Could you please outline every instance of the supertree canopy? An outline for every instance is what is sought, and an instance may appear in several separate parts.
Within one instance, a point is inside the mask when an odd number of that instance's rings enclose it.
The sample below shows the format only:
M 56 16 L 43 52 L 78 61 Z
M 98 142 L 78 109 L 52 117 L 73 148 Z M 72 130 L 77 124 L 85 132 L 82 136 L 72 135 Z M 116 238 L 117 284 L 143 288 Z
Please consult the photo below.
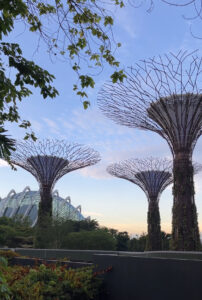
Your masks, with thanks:
M 186 51 L 180 51 L 177 55 L 171 54 L 152 58 L 147 60 L 140 61 L 135 67 L 131 67 L 127 75 L 125 82 L 116 84 L 106 83 L 100 91 L 98 99 L 98 105 L 105 115 L 112 119 L 117 123 L 131 127 L 156 132 L 166 140 L 172 152 L 174 160 L 173 167 L 174 185 L 173 192 L 174 196 L 173 215 L 173 225 L 172 234 L 173 248 L 177 250 L 196 250 L 199 246 L 199 234 L 196 209 L 194 198 L 192 155 L 195 145 L 202 132 L 202 97 L 200 84 L 202 79 L 202 58 L 198 57 L 196 51 L 189 53 Z
M 110 165 L 107 169 L 108 173 L 116 177 L 122 178 L 127 180 L 139 186 L 145 193 L 147 197 L 148 201 L 148 211 L 147 215 L 148 229 L 148 234 L 147 239 L 146 250 L 153 251 L 162 249 L 161 240 L 161 228 L 160 224 L 159 201 L 160 196 L 163 191 L 168 185 L 172 183 L 173 178 L 171 172 L 172 166 L 172 162 L 166 159 L 148 158 L 146 159 L 131 159 Z
M 49 139 L 35 142 L 30 141 L 18 142 L 16 146 L 16 151 L 12 152 L 11 159 L 12 163 L 23 168 L 32 174 L 37 180 L 39 184 L 41 201 L 39 207 L 37 224 L 40 232 L 45 225 L 44 220 L 52 216 L 52 193 L 55 183 L 64 175 L 72 171 L 96 164 L 100 159 L 98 152 L 88 147 L 83 145 L 56 140 L 47 140 Z M 42 246 L 43 242 L 39 237 L 39 242 L 37 246 Z

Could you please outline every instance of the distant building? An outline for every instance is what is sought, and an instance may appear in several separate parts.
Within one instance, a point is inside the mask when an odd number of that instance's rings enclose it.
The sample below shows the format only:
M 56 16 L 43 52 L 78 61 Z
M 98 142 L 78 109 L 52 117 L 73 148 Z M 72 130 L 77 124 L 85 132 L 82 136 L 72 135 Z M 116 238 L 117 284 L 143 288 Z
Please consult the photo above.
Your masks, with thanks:
M 30 220 L 33 227 L 36 224 L 38 215 L 38 209 L 40 200 L 40 196 L 39 191 L 33 191 L 27 186 L 22 192 L 16 193 L 14 189 L 10 191 L 6 198 L 2 199 L 0 197 L 0 217 L 5 216 L 11 218 L 18 216 L 22 216 L 22 218 L 28 217 Z M 57 190 L 53 192 L 53 217 L 57 217 L 65 219 L 80 221 L 85 219 L 81 213 L 81 206 L 75 207 L 71 204 L 71 200 L 70 197 L 64 198 L 60 197 Z

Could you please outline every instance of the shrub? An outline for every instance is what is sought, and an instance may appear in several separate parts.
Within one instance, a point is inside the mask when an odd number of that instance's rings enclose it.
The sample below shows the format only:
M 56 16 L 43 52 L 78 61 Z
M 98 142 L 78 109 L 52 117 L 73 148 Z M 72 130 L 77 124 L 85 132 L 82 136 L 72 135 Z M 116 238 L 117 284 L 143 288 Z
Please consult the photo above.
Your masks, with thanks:
M 101 285 L 101 281 L 94 274 L 92 268 L 71 269 L 67 269 L 64 267 L 57 267 L 54 265 L 47 266 L 43 264 L 38 267 L 31 268 L 18 266 L 12 267 L 7 267 L 6 272 L 4 272 L 4 282 L 7 288 L 10 298 L 0 298 L 0 299 L 31 300 L 38 300 L 36 299 L 45 300 L 77 300 L 81 299 L 83 300 L 98 299 L 99 295 L 99 289 Z
M 74 232 L 70 233 L 65 237 L 63 241 L 62 248 L 72 249 L 87 250 L 116 250 L 116 239 L 110 233 L 106 232 L 103 230 L 96 230 L 92 231 L 88 231 Z
M 0 257 L 3 257 L 7 259 L 8 260 L 12 259 L 13 258 L 21 256 L 17 253 L 13 251 L 9 250 L 0 250 Z
M 11 292 L 9 288 L 8 284 L 4 275 L 7 271 L 8 264 L 6 259 L 5 258 L 0 256 L 0 299 L 9 300 L 10 300 Z

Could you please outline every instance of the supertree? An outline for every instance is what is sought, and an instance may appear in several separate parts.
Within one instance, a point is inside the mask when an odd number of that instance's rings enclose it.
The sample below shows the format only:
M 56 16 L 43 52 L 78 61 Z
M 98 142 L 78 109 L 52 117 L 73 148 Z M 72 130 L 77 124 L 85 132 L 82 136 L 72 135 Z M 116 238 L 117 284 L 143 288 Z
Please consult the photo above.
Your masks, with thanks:
M 192 155 L 195 145 L 202 132 L 202 99 L 201 90 L 199 85 L 202 78 L 202 58 L 198 57 L 196 51 L 189 53 L 186 51 L 181 51 L 176 55 L 172 53 L 166 55 L 141 61 L 129 70 L 125 82 L 116 84 L 106 83 L 99 93 L 98 102 L 100 108 L 104 114 L 119 124 L 125 125 L 129 127 L 152 131 L 157 133 L 167 141 L 173 155 L 173 169 L 174 185 L 173 189 L 174 201 L 173 205 L 172 234 L 173 249 L 180 250 L 196 250 L 199 246 L 199 233 L 194 195 Z
M 139 186 L 145 193 L 147 197 L 148 201 L 148 211 L 147 215 L 148 231 L 146 250 L 151 251 L 158 250 L 162 250 L 161 239 L 161 228 L 160 223 L 159 202 L 160 196 L 163 191 L 173 180 L 171 171 L 172 169 L 172 161 L 165 159 L 151 158 L 144 159 L 130 159 L 117 163 L 112 164 L 107 168 L 107 172 L 113 176 L 125 179 Z
M 12 152 L 11 158 L 11 162 L 15 165 L 19 166 L 31 173 L 35 177 L 39 184 L 40 195 L 41 199 L 39 206 L 37 226 L 39 234 L 39 241 L 38 246 L 44 244 L 40 237 L 40 233 L 45 225 L 45 220 L 51 220 L 52 214 L 52 191 L 57 181 L 66 174 L 75 170 L 90 166 L 96 164 L 100 159 L 98 152 L 86 146 L 74 143 L 69 143 L 64 141 L 47 139 L 35 142 L 31 141 L 19 142 L 16 145 L 16 151 Z

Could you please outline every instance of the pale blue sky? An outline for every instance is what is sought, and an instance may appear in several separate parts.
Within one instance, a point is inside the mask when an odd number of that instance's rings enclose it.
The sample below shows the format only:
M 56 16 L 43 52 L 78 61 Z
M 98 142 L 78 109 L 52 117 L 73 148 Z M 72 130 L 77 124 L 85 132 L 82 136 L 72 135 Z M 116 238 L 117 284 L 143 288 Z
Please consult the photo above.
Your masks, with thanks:
M 54 83 L 60 94 L 56 99 L 49 99 L 43 100 L 37 90 L 29 99 L 25 99 L 19 107 L 24 119 L 29 119 L 36 134 L 40 138 L 54 138 L 86 144 L 98 150 L 102 157 L 102 161 L 95 166 L 67 174 L 57 183 L 55 188 L 59 190 L 60 195 L 65 197 L 69 195 L 74 206 L 82 204 L 82 213 L 98 220 L 101 225 L 128 231 L 132 234 L 145 232 L 147 228 L 147 199 L 142 190 L 133 184 L 127 181 L 110 177 L 104 170 L 108 164 L 132 157 L 142 158 L 150 156 L 171 157 L 170 151 L 165 141 L 155 133 L 147 132 L 116 125 L 111 120 L 107 119 L 98 111 L 96 103 L 97 93 L 102 85 L 109 77 L 111 70 L 107 66 L 101 74 L 95 77 L 96 86 L 94 90 L 89 91 L 91 105 L 89 109 L 84 112 L 81 102 L 72 91 L 72 85 L 76 79 L 75 75 L 71 69 L 69 64 L 58 61 L 51 63 L 45 48 L 42 44 L 36 53 L 36 40 L 33 35 L 26 32 L 23 27 L 19 27 L 9 39 L 20 44 L 24 50 L 24 55 L 29 59 L 34 59 L 39 65 L 55 75 L 56 79 Z M 114 12 L 115 20 L 115 38 L 122 43 L 122 47 L 116 52 L 123 68 L 135 64 L 138 60 L 171 51 L 176 52 L 182 49 L 190 50 L 201 49 L 202 41 L 193 38 L 190 33 L 190 21 L 183 19 L 181 14 L 192 15 L 191 8 L 186 9 L 179 9 L 162 4 L 161 1 L 156 1 L 156 5 L 151 14 L 146 13 L 147 5 L 145 0 L 145 5 L 137 9 L 129 7 Z M 22 191 L 24 187 L 28 185 L 34 190 L 38 189 L 37 183 L 31 174 L 21 169 L 15 172 L 2 163 L 0 168 L 1 184 L 0 196 L 4 198 L 13 187 L 18 192 Z M 168 187 L 161 196 L 160 203 L 160 208 L 162 229 L 168 232 L 171 230 L 172 187 Z M 195 176 L 196 188 L 196 201 L 199 217 L 200 230 L 202 231 L 202 175 Z M 194 152 L 194 160 L 202 163 L 201 149 L 202 145 L 202 139 L 199 139 Z M 23 132 L 15 126 L 9 126 L 10 132 L 15 138 L 23 137 Z M 192 23 L 194 32 L 199 33 L 202 27 L 202 23 L 195 21 Z

